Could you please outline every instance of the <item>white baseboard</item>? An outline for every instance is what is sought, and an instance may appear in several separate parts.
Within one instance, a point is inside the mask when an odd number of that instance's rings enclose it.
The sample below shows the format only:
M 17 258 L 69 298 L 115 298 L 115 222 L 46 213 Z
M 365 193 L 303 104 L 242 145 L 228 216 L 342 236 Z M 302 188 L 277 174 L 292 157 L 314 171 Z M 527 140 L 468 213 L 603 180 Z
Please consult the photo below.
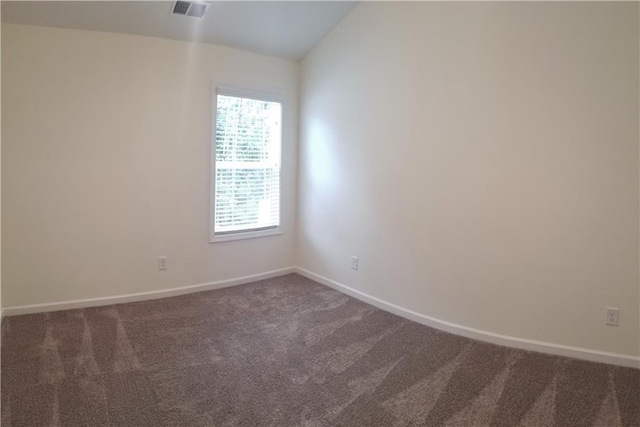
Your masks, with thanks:
M 421 314 L 398 306 L 349 287 L 300 267 L 290 267 L 257 274 L 213 282 L 168 289 L 115 296 L 40 304 L 6 307 L 0 308 L 0 317 L 47 312 L 117 304 L 163 298 L 229 287 L 289 274 L 294 272 L 384 310 L 424 325 L 465 337 L 508 347 L 573 358 L 628 367 L 640 368 L 640 357 L 575 347 L 509 336 L 481 330 L 445 321 Z
M 280 276 L 295 272 L 295 267 L 290 267 L 257 274 L 219 281 L 161 290 L 144 292 L 115 296 L 94 298 L 51 303 L 6 307 L 2 307 L 2 315 L 9 316 L 74 309 L 109 305 L 163 298 L 229 287 Z
M 349 287 L 300 267 L 296 267 L 295 272 L 310 279 L 344 293 L 381 309 L 421 324 L 425 325 L 460 336 L 508 347 L 567 357 L 634 368 L 640 368 L 640 357 L 601 351 L 521 338 L 499 334 L 452 323 L 428 316 L 398 306 Z

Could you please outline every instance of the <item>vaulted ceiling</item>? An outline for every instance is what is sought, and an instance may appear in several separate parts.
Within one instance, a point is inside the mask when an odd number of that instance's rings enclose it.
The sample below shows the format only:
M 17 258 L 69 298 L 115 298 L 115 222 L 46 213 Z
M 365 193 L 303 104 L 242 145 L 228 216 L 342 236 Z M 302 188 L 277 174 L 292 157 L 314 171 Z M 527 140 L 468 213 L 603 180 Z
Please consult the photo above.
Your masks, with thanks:
M 174 2 L 166 1 L 2 1 L 2 22 L 141 35 L 217 44 L 295 60 L 301 59 L 341 21 L 355 6 L 357 2 L 337 1 L 212 1 L 204 17 L 200 19 L 171 14 Z

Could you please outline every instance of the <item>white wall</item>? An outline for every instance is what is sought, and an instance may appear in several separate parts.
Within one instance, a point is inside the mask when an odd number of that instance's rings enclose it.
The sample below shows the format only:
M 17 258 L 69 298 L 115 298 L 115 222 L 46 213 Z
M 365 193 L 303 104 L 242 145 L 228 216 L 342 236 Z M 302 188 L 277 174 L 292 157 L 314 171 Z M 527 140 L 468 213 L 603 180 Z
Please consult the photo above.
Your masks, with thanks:
M 303 62 L 297 248 L 301 267 L 375 297 L 441 320 L 500 334 L 628 355 L 639 355 L 639 214 L 638 5 L 634 3 L 391 3 L 366 2 L 359 5 Z M 605 306 L 621 308 L 620 327 L 604 326 Z M 360 271 L 349 270 L 350 255 L 360 256 Z
M 214 281 L 288 267 L 297 263 L 302 267 L 389 302 L 443 320 L 508 335 L 631 355 L 640 354 L 638 133 L 639 12 L 637 4 L 479 4 L 362 3 L 303 62 L 298 238 L 294 242 L 298 64 L 227 48 L 124 35 L 10 25 L 2 27 L 2 119 L 3 301 L 5 307 L 143 292 Z M 287 98 L 285 132 L 285 235 L 209 245 L 208 241 L 211 80 L 284 92 Z M 603 326 L 604 306 L 621 307 L 621 325 L 617 328 Z M 157 272 L 158 255 L 169 255 L 169 271 Z M 360 272 L 349 271 L 349 256 L 360 255 Z
M 3 139 L 2 172 L 3 223 L 2 248 L 3 306 L 8 307 L 143 292 L 197 284 L 264 272 L 294 266 L 295 164 L 296 160 L 298 63 L 217 46 L 116 34 L 12 25 L 2 25 L 2 79 Z M 285 93 L 283 146 L 284 202 L 283 211 L 284 235 L 248 240 L 210 244 L 208 228 L 212 81 Z M 157 271 L 157 256 L 168 255 L 170 268 L 165 272 Z
M 1 156 L 2 148 L 1 150 L 2 142 L 2 135 L 1 128 L 2 118 L 2 114 L 1 101 L 0 104 L 0 242 L 1 240 L 1 210 L 2 212 L 1 203 Z M 0 325 L 2 321 L 2 286 L 1 261 L 2 257 L 1 250 L 1 244 L 0 247 Z M 1 62 L 2 64 L 1 55 L 1 48 L 2 44 L 1 42 L 2 38 L 1 35 L 1 21 L 0 23 L 0 76 L 1 74 Z M 1 84 L 0 80 L 0 100 L 2 95 Z M 0 22 L 1 20 L 1 7 L 0 9 Z M 0 341 L 1 339 L 1 333 L 0 335 Z

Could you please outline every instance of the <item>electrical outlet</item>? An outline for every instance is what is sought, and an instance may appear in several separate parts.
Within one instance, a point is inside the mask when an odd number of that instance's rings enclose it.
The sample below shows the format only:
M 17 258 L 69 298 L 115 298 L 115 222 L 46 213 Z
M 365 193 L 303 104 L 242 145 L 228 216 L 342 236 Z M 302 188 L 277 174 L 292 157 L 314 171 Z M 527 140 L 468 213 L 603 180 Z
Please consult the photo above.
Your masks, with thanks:
M 168 266 L 167 265 L 168 261 L 167 256 L 162 256 L 158 257 L 158 270 L 167 270 Z
M 619 320 L 619 309 L 617 308 L 607 307 L 606 310 L 606 324 L 609 325 L 614 326 L 618 326 Z
M 351 269 L 356 271 L 358 270 L 359 258 L 354 256 L 352 256 L 351 259 Z

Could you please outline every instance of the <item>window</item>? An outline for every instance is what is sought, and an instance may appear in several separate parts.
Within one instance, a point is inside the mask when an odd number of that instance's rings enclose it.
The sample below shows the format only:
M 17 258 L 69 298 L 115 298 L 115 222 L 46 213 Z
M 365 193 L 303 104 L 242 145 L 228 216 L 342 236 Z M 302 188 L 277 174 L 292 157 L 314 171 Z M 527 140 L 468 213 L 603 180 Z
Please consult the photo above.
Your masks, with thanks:
M 218 88 L 216 95 L 215 138 L 213 161 L 213 205 L 211 242 L 263 236 L 281 233 L 280 213 L 281 199 L 281 139 L 282 105 L 273 95 L 256 94 L 249 92 Z

